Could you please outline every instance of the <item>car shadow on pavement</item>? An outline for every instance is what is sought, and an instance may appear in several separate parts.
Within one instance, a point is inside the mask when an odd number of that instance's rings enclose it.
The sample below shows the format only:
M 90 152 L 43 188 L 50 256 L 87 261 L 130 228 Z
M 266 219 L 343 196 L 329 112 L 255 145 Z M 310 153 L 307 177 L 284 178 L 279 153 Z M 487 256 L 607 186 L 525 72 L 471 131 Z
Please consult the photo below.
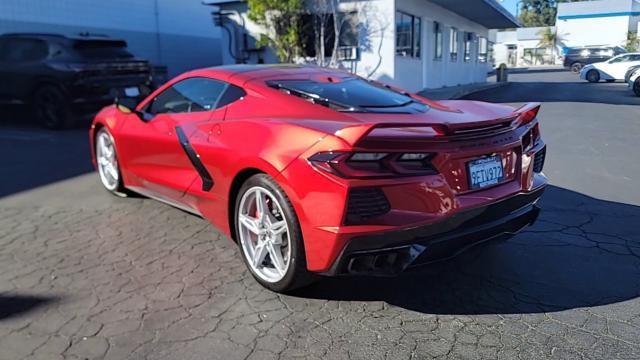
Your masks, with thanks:
M 352 301 L 382 301 L 395 306 L 423 313 L 436 314 L 506 314 L 539 313 L 617 303 L 640 296 L 640 236 L 637 229 L 640 222 L 640 207 L 596 199 L 570 190 L 550 186 L 541 201 L 543 211 L 537 224 L 508 241 L 492 242 L 477 246 L 453 259 L 428 265 L 392 278 L 352 277 L 328 278 L 292 294 L 300 297 Z
M 39 307 L 45 306 L 58 300 L 57 298 L 53 297 L 30 296 L 24 295 L 11 295 L 5 294 L 0 296 L 0 321 L 32 311 Z
M 5 176 L 0 183 L 0 198 L 13 194 L 67 179 L 93 171 L 90 157 L 88 135 L 88 125 L 63 131 L 47 130 L 27 121 L 21 121 L 25 115 L 18 112 L 5 114 L 0 108 L 0 168 L 2 172 L 12 176 Z
M 573 81 L 556 82 L 548 81 L 521 82 L 516 80 L 499 88 L 480 91 L 470 94 L 461 99 L 466 100 L 473 100 L 497 103 L 551 102 L 598 103 L 616 105 L 640 105 L 640 97 L 636 96 L 625 84 L 620 82 L 612 83 L 590 83 L 577 79 Z

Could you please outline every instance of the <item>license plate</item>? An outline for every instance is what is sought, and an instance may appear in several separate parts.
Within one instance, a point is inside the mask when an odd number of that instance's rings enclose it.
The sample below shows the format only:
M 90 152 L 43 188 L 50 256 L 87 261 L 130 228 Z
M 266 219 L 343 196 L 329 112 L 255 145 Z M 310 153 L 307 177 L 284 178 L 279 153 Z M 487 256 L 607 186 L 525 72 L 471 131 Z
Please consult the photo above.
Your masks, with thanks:
M 468 169 L 470 188 L 473 189 L 483 188 L 489 186 L 500 183 L 503 179 L 503 169 L 501 157 L 496 155 L 497 156 L 490 156 L 470 161 L 467 163 Z

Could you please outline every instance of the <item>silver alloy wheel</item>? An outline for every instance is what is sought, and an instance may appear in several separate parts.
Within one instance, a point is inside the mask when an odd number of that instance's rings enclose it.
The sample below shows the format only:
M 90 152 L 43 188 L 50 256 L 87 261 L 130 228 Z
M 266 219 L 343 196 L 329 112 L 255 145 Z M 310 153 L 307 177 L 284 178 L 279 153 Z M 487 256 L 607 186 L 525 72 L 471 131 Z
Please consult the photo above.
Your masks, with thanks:
M 286 274 L 291 262 L 291 245 L 289 228 L 283 211 L 275 196 L 265 188 L 258 185 L 247 190 L 242 197 L 236 213 L 236 220 L 243 254 L 253 273 L 266 282 L 273 283 L 280 281 Z
M 104 130 L 100 130 L 96 139 L 96 157 L 98 170 L 101 181 L 103 185 L 107 190 L 114 191 L 118 188 L 119 180 L 118 164 L 116 156 L 115 149 L 112 139 L 109 133 Z

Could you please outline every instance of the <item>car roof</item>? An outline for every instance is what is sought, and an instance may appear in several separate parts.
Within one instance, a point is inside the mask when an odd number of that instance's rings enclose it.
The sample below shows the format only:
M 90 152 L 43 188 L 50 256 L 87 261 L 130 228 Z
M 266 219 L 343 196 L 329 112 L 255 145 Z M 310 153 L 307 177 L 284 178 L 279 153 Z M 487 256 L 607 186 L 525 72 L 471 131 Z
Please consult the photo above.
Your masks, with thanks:
M 305 78 L 313 76 L 330 76 L 343 78 L 348 77 L 354 77 L 354 75 L 342 70 L 321 67 L 313 65 L 287 64 L 272 64 L 268 65 L 264 64 L 255 65 L 245 64 L 237 65 L 226 65 L 194 70 L 180 76 L 179 78 L 198 76 L 212 77 L 238 85 L 242 85 L 248 81 L 256 79 L 280 79 L 296 77 Z

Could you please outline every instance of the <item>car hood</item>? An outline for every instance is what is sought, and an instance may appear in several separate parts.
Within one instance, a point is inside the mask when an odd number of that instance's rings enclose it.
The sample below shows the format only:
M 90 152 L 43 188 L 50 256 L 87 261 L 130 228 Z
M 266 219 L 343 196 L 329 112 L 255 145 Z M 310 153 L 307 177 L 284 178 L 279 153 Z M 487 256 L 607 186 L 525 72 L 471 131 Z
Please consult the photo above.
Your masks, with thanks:
M 584 66 L 581 71 L 583 72 L 587 71 L 591 69 L 600 69 L 606 66 L 607 62 L 599 62 L 590 64 Z

